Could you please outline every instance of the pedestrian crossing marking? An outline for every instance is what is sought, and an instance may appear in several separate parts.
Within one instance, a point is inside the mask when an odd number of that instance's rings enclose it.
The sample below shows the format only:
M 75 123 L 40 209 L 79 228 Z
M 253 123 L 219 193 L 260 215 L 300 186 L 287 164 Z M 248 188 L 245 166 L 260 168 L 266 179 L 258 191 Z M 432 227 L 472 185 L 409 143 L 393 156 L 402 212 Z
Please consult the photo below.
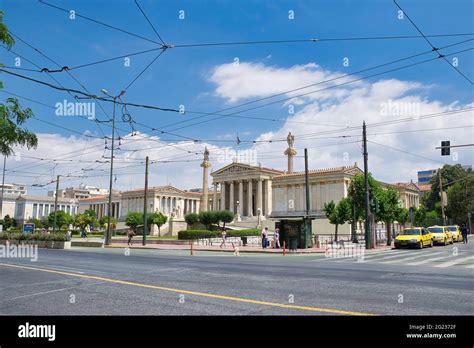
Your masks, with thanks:
M 428 256 L 425 254 L 422 255 L 417 255 L 405 258 L 401 258 L 393 260 L 385 261 L 380 262 L 382 263 L 388 263 L 404 262 L 406 261 L 420 258 Z M 436 256 L 441 254 L 443 252 L 438 252 L 440 253 L 433 254 L 433 256 Z
M 407 264 L 410 265 L 420 265 L 434 261 L 441 260 L 446 258 L 446 254 L 445 256 L 438 257 L 425 259 L 425 260 L 409 263 Z M 451 256 L 451 253 L 450 255 L 447 256 Z
M 443 268 L 455 265 L 463 262 L 466 261 L 474 259 L 474 256 L 468 256 L 470 257 L 461 258 L 457 258 L 454 260 L 442 263 L 434 266 L 434 267 L 438 267 Z

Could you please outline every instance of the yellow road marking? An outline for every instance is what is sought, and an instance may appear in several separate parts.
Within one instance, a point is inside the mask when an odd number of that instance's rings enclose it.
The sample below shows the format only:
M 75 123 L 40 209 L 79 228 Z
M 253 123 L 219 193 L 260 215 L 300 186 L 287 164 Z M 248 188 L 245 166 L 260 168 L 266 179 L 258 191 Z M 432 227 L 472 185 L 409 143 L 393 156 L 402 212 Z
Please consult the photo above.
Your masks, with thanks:
M 370 316 L 375 315 L 370 313 L 350 311 L 304 306 L 284 304 L 257 300 L 207 293 L 165 287 L 134 282 L 120 280 L 83 274 L 80 274 L 44 268 L 35 267 L 13 264 L 0 263 L 1 266 L 32 270 L 69 276 L 81 278 L 90 279 L 106 282 L 127 285 L 159 290 L 178 293 L 225 300 L 262 305 L 274 307 L 303 310 L 308 311 L 321 312 L 337 314 L 360 316 Z

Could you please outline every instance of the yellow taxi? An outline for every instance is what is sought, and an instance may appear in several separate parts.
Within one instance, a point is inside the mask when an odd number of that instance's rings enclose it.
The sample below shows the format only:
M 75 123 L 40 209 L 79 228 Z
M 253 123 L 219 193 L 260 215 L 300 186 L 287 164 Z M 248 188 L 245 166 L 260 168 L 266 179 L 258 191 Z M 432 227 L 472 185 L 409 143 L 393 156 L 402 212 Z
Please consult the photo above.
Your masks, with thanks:
M 445 226 L 447 227 L 449 231 L 451 231 L 454 243 L 455 242 L 461 242 L 462 240 L 462 234 L 458 225 L 451 225 L 449 226 Z
M 453 237 L 452 233 L 447 227 L 443 226 L 429 226 L 428 229 L 432 236 L 434 244 L 443 244 L 441 245 L 453 244 Z
M 413 227 L 411 228 L 406 228 L 401 231 L 395 239 L 394 244 L 396 249 L 406 246 L 407 247 L 416 247 L 421 249 L 425 246 L 433 247 L 433 242 L 431 234 L 428 230 L 422 227 Z

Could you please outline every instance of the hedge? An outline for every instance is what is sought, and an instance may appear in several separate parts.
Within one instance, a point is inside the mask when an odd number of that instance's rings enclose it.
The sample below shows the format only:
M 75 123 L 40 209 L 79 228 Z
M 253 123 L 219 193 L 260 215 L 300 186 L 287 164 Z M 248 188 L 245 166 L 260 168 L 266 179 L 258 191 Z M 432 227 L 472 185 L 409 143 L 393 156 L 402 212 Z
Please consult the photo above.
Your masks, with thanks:
M 178 239 L 183 240 L 197 239 L 210 238 L 217 238 L 221 237 L 222 231 L 197 230 L 187 230 L 183 231 L 178 231 Z M 242 230 L 227 230 L 226 236 L 229 237 L 256 236 L 259 236 L 261 232 L 259 229 L 246 229 Z
M 68 241 L 70 240 L 66 234 L 60 233 L 53 233 L 49 234 L 39 233 L 26 234 L 22 233 L 16 233 L 2 232 L 0 235 L 0 240 L 18 240 L 23 241 L 21 240 L 29 241 L 27 240 L 42 241 Z
M 259 229 L 246 229 L 242 230 L 228 230 L 227 233 L 227 237 L 234 237 L 253 236 L 260 236 L 261 232 L 261 230 Z
M 201 239 L 204 238 L 216 238 L 220 237 L 221 231 L 198 230 L 184 230 L 178 232 L 178 239 L 181 240 Z

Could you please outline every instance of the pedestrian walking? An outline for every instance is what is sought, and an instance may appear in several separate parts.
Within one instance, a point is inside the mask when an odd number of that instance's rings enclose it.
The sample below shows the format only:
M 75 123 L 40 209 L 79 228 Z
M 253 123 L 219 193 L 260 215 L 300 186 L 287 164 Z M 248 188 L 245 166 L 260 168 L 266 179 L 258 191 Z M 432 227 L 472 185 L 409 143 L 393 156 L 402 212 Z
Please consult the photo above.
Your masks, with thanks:
M 276 228 L 273 236 L 274 244 L 274 248 L 275 248 L 279 249 L 280 247 L 279 239 L 280 237 L 279 232 L 279 228 Z
M 226 233 L 225 229 L 224 229 L 221 234 L 222 239 L 222 243 L 221 243 L 220 247 L 221 249 L 224 245 L 225 248 L 226 244 Z
M 466 225 L 463 224 L 461 228 L 461 232 L 463 240 L 463 244 L 467 244 L 468 242 L 468 233 Z
M 265 227 L 262 231 L 262 248 L 265 249 L 266 249 L 267 245 L 268 229 L 268 227 Z
M 130 228 L 128 232 L 128 244 L 130 247 L 133 243 L 132 240 L 135 235 L 136 235 L 134 231 Z

